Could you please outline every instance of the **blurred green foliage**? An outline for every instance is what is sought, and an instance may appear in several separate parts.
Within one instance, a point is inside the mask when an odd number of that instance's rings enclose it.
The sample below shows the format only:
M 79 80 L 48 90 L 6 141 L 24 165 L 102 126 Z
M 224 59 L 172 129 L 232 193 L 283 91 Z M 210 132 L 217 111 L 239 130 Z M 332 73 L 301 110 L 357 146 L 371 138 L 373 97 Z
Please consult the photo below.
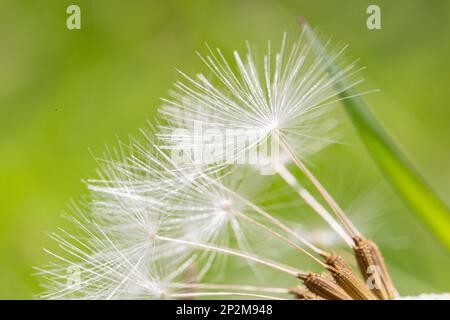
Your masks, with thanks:
M 138 129 L 154 118 L 160 97 L 165 95 L 177 77 L 175 66 L 190 73 L 204 69 L 194 50 L 204 51 L 204 41 L 228 50 L 244 48 L 246 39 L 263 49 L 266 40 L 278 41 L 283 31 L 298 32 L 297 16 L 302 15 L 324 32 L 350 44 L 349 56 L 361 57 L 368 88 L 380 88 L 382 92 L 365 97 L 373 111 L 445 201 L 450 203 L 450 125 L 449 91 L 450 73 L 450 2 L 443 0 L 427 1 L 423 0 L 373 1 L 356 0 L 326 1 L 275 0 L 269 1 L 146 1 L 142 0 L 28 1 L 2 0 L 0 14 L 0 298 L 32 298 L 39 290 L 37 278 L 32 276 L 32 267 L 44 264 L 48 259 L 41 247 L 56 247 L 45 234 L 67 224 L 61 217 L 68 201 L 86 194 L 86 188 L 80 180 L 94 175 L 97 164 L 90 153 L 100 155 L 106 144 L 114 145 L 117 137 L 125 138 L 129 134 L 138 135 Z M 407 210 L 389 187 L 383 184 L 376 197 L 383 199 L 389 194 L 388 204 L 380 205 L 380 201 L 366 202 L 367 209 L 379 212 L 370 223 L 371 236 L 380 243 L 396 284 L 402 294 L 450 291 L 450 255 Z M 337 198 L 347 198 L 358 176 L 358 191 L 371 190 L 375 181 L 384 180 L 350 129 L 349 145 L 333 147 L 317 157 L 315 168 L 325 185 L 335 192 Z M 382 11 L 382 30 L 367 30 L 365 23 L 368 4 L 379 4 Z M 71 3 L 81 6 L 82 29 L 69 31 L 65 25 L 66 9 Z M 238 281 L 246 272 L 230 272 L 229 278 Z M 399 237 L 409 239 L 404 246 L 397 245 Z M 340 179 L 333 168 L 339 168 Z

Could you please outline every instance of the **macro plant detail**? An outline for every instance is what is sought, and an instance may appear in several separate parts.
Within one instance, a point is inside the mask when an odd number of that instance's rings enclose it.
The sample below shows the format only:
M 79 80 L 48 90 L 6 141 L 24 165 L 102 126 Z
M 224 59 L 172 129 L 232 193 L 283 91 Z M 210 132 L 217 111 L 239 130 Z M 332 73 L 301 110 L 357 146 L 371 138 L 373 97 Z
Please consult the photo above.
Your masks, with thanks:
M 337 141 L 337 121 L 333 113 L 338 103 L 365 94 L 341 95 L 361 83 L 356 61 L 330 72 L 343 56 L 347 46 L 332 46 L 330 41 L 323 47 L 327 54 L 316 51 L 304 28 L 298 40 L 291 42 L 285 34 L 279 47 L 269 43 L 263 57 L 255 56 L 249 44 L 244 59 L 236 50 L 231 60 L 219 49 L 208 48 L 208 56 L 199 55 L 211 76 L 202 74 L 192 77 L 180 71 L 182 78 L 160 108 L 161 119 L 157 127 L 143 133 L 141 139 L 133 139 L 106 153 L 99 161 L 100 167 L 97 179 L 87 180 L 90 196 L 83 205 L 74 205 L 69 218 L 77 225 L 78 233 L 74 234 L 61 229 L 50 235 L 65 253 L 47 252 L 54 258 L 48 267 L 38 268 L 47 288 L 41 298 L 118 299 L 180 299 L 218 297 L 239 297 L 268 299 L 341 300 L 400 299 L 379 247 L 355 226 L 338 202 L 311 170 L 308 158 Z M 272 199 L 267 190 L 274 180 L 280 181 L 328 225 L 347 247 L 345 254 L 316 244 L 280 214 L 276 214 L 263 202 L 270 200 L 282 207 L 282 200 Z M 209 274 L 219 274 L 226 257 L 241 258 L 256 275 L 261 268 L 292 277 L 292 286 L 285 288 L 244 284 L 213 283 Z M 276 254 L 281 246 L 293 256 L 300 255 L 311 261 L 319 271 L 313 271 L 279 261 Z M 75 265 L 79 270 L 79 279 L 69 285 L 67 269 Z M 301 217 L 302 211 L 294 208 L 296 216 Z M 301 175 L 307 182 L 297 179 Z

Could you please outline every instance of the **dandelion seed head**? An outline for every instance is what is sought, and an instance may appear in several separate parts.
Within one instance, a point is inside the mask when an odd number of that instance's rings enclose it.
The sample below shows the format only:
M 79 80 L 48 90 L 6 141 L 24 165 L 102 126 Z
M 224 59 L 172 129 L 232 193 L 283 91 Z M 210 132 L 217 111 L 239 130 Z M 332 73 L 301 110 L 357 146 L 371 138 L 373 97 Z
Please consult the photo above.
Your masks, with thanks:
M 219 203 L 220 208 L 228 215 L 232 213 L 232 207 L 233 209 L 232 202 L 228 199 L 221 199 Z
M 221 50 L 208 47 L 209 53 L 205 56 L 199 55 L 211 74 L 212 80 L 199 73 L 194 79 L 180 71 L 184 81 L 178 81 L 169 99 L 165 99 L 159 111 L 170 125 L 162 128 L 161 138 L 166 148 L 173 148 L 183 140 L 182 149 L 198 150 L 204 148 L 203 141 L 196 142 L 194 136 L 195 124 L 200 122 L 205 130 L 212 127 L 222 133 L 231 140 L 246 136 L 248 144 L 236 147 L 231 144 L 225 139 L 218 139 L 215 143 L 223 145 L 224 149 L 228 148 L 227 154 L 216 152 L 217 159 L 222 159 L 226 156 L 237 158 L 244 152 L 262 145 L 274 135 L 281 133 L 293 141 L 303 157 L 317 151 L 336 140 L 332 133 L 337 123 L 330 113 L 337 101 L 341 99 L 333 86 L 340 80 L 348 80 L 350 88 L 360 82 L 356 79 L 358 74 L 354 62 L 348 65 L 334 75 L 328 73 L 327 68 L 342 56 L 345 48 L 340 46 L 330 49 L 330 55 L 324 53 L 316 54 L 311 49 L 311 45 L 303 36 L 290 44 L 285 34 L 279 49 L 273 56 L 269 43 L 267 52 L 263 57 L 264 62 L 260 68 L 250 46 L 243 58 L 237 50 L 233 52 L 234 61 L 225 57 Z M 170 134 L 179 129 L 183 129 L 181 136 Z
M 212 75 L 212 80 L 201 73 L 192 78 L 180 71 L 184 80 L 176 82 L 169 99 L 165 99 L 160 111 L 168 123 L 160 126 L 161 147 L 145 134 L 143 143 L 131 138 L 129 144 L 121 143 L 117 150 L 108 149 L 104 158 L 100 160 L 99 178 L 87 181 L 92 194 L 87 209 L 78 211 L 80 217 L 72 219 L 79 230 L 72 234 L 62 229 L 51 235 L 64 253 L 47 252 L 56 260 L 40 271 L 48 283 L 43 298 L 124 299 L 167 299 L 194 296 L 181 290 L 195 287 L 183 282 L 190 267 L 196 265 L 195 281 L 202 281 L 214 266 L 214 276 L 222 276 L 225 259 L 228 255 L 244 259 L 252 269 L 258 264 L 301 279 L 312 274 L 253 253 L 253 244 L 263 243 L 265 254 L 279 255 L 280 249 L 271 250 L 266 240 L 273 240 L 301 253 L 322 267 L 328 267 L 319 257 L 328 254 L 314 243 L 328 247 L 336 245 L 338 237 L 327 230 L 297 231 L 253 202 L 249 193 L 257 193 L 260 184 L 252 166 L 229 166 L 222 156 L 229 155 L 237 161 L 245 151 L 269 146 L 270 139 L 288 140 L 280 154 L 278 173 L 288 185 L 340 234 L 345 232 L 320 204 L 297 180 L 284 165 L 289 161 L 295 162 L 329 204 L 335 202 L 294 153 L 298 150 L 302 158 L 334 141 L 329 134 L 337 122 L 329 116 L 331 105 L 340 100 L 339 93 L 357 84 L 353 79 L 347 87 L 334 91 L 335 85 L 342 80 L 350 80 L 357 72 L 353 63 L 332 75 L 326 70 L 343 52 L 342 48 L 331 49 L 330 55 L 312 53 L 311 44 L 302 38 L 289 45 L 285 35 L 279 49 L 273 56 L 269 45 L 260 69 L 249 45 L 246 55 L 233 51 L 234 63 L 227 59 L 220 49 L 209 49 L 209 54 L 200 57 Z M 204 151 L 205 147 L 211 152 L 212 163 L 197 162 L 194 154 Z M 199 122 L 208 134 L 199 138 L 194 132 Z M 272 206 L 285 211 L 287 203 L 273 202 Z M 246 144 L 236 145 L 235 140 L 240 137 L 246 138 Z M 197 288 L 208 288 L 208 284 L 197 283 Z M 270 203 L 270 194 L 264 193 L 264 200 Z M 338 204 L 331 206 L 339 215 Z M 259 234 L 270 235 L 262 241 Z M 205 292 L 215 296 L 221 292 Z M 353 244 L 351 237 L 346 243 Z M 276 289 L 277 293 L 288 291 Z

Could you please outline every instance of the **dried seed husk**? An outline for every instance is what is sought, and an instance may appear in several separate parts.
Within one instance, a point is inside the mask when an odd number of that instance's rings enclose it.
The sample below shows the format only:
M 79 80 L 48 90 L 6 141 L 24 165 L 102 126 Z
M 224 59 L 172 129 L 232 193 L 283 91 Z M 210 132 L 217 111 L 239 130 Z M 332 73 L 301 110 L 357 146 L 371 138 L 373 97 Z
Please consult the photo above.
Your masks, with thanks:
M 377 282 L 374 288 L 370 288 L 375 295 L 381 299 L 395 299 L 397 295 L 395 288 L 389 274 L 381 253 L 377 245 L 372 241 L 361 236 L 353 237 L 355 245 L 353 249 L 358 266 L 367 283 L 373 281 Z M 372 269 L 376 267 L 375 271 Z M 379 273 L 374 275 L 375 272 Z M 379 281 L 375 280 L 379 279 Z
M 290 288 L 289 287 L 288 292 L 293 295 L 298 299 L 303 300 L 325 300 L 324 298 L 312 292 L 307 288 L 304 286 L 298 286 L 296 287 Z
M 343 257 L 335 253 L 328 253 L 324 255 L 325 263 L 329 266 L 328 270 L 338 285 L 348 294 L 355 300 L 376 300 L 377 298 L 369 289 L 361 279 L 355 274 L 350 266 Z
M 319 274 L 311 272 L 307 274 L 299 274 L 298 277 L 299 279 L 303 280 L 304 285 L 312 292 L 327 300 L 352 300 L 351 296 L 348 295 L 334 280 L 331 275 L 327 274 Z

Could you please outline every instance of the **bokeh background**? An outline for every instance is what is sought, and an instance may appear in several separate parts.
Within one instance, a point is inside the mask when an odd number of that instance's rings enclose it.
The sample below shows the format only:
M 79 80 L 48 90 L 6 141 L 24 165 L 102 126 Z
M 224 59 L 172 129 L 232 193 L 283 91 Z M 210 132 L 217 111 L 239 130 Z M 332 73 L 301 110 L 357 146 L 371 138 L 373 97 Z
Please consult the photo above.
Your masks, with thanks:
M 446 0 L 420 0 L 374 1 L 356 0 L 326 1 L 277 0 L 267 1 L 217 0 L 213 1 L 145 1 L 141 0 L 31 1 L 2 0 L 0 6 L 0 299 L 32 299 L 39 291 L 39 279 L 33 276 L 33 266 L 44 265 L 48 258 L 41 248 L 56 246 L 46 234 L 67 223 L 60 217 L 70 199 L 76 199 L 87 192 L 81 180 L 94 175 L 97 165 L 92 154 L 100 154 L 106 144 L 115 145 L 117 137 L 126 138 L 128 134 L 137 135 L 139 129 L 154 118 L 160 97 L 165 95 L 177 77 L 176 66 L 189 73 L 204 70 L 194 50 L 204 50 L 204 42 L 219 46 L 225 50 L 242 49 L 247 39 L 262 48 L 267 40 L 279 40 L 283 31 L 298 33 L 297 16 L 302 15 L 325 33 L 349 44 L 349 58 L 361 57 L 367 88 L 380 88 L 380 92 L 366 97 L 372 109 L 445 202 L 450 203 L 450 89 L 450 2 Z M 350 130 L 346 145 L 332 148 L 318 158 L 316 170 L 326 185 L 346 201 L 358 192 L 371 194 L 355 217 L 356 221 L 365 221 L 365 210 L 376 213 L 364 227 L 381 246 L 398 288 L 404 294 L 450 291 L 450 254 L 407 209 L 383 180 L 364 149 Z M 369 4 L 378 4 L 382 11 L 382 31 L 366 29 L 366 9 Z M 82 30 L 66 29 L 66 7 L 74 3 L 81 7 Z M 232 269 L 229 277 L 239 281 L 239 275 Z

